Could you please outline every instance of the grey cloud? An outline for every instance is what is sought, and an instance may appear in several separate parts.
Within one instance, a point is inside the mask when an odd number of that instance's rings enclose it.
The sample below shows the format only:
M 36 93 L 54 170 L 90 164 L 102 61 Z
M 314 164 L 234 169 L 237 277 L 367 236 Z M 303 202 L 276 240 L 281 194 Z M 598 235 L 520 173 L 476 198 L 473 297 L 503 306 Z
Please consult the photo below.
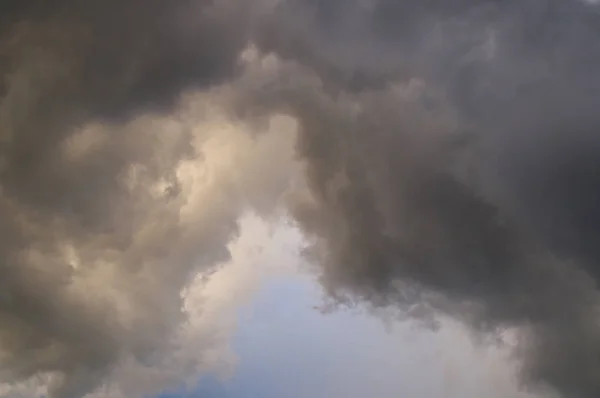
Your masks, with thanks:
M 74 128 L 94 119 L 117 123 L 139 113 L 167 110 L 175 105 L 182 90 L 211 85 L 234 73 L 238 54 L 246 42 L 246 32 L 241 17 L 243 7 L 234 2 L 172 2 L 159 0 L 148 2 L 61 1 L 57 2 L 29 1 L 14 3 L 12 9 L 2 11 L 3 17 L 9 21 L 1 40 L 4 60 L 0 66 L 4 82 L 2 94 L 2 142 L 1 147 L 3 190 L 9 191 L 21 201 L 36 201 L 33 206 L 69 206 L 73 212 L 83 216 L 83 207 L 93 204 L 95 210 L 86 212 L 85 217 L 102 217 L 108 203 L 95 200 L 100 191 L 110 191 L 115 188 L 113 175 L 135 156 L 142 159 L 152 147 L 149 142 L 144 150 L 135 143 L 119 142 L 121 137 L 113 137 L 110 144 L 113 148 L 110 154 L 100 154 L 96 160 L 89 160 L 84 173 L 79 170 L 66 171 L 59 163 L 58 146 L 72 134 Z M 85 178 L 95 178 L 95 185 L 75 192 L 70 190 L 80 186 Z M 184 140 L 181 145 L 182 156 L 186 149 Z M 99 221 L 88 219 L 91 224 Z
M 247 174 L 262 171 L 251 141 L 226 143 L 234 148 L 233 159 L 245 164 L 246 172 L 232 173 L 230 165 L 220 165 L 205 145 L 215 133 L 200 111 L 208 109 L 214 99 L 206 96 L 191 102 L 190 115 L 181 110 L 182 95 L 194 90 L 209 90 L 237 73 L 239 52 L 246 46 L 254 11 L 248 3 L 235 1 L 37 1 L 3 2 L 0 6 L 0 219 L 0 382 L 18 383 L 41 377 L 50 381 L 49 396 L 58 398 L 81 397 L 103 384 L 123 361 L 150 365 L 165 356 L 183 319 L 181 293 L 196 273 L 208 270 L 229 258 L 227 243 L 237 232 L 237 218 L 255 202 L 272 209 L 283 179 L 274 172 L 275 184 L 256 182 L 256 193 L 235 192 L 256 178 Z M 279 154 L 285 142 L 280 139 L 271 144 Z M 203 182 L 192 179 L 200 171 L 208 178 Z M 184 168 L 193 176 L 180 175 Z
M 248 98 L 296 117 L 300 124 L 298 154 L 305 163 L 310 193 L 291 205 L 300 226 L 314 239 L 309 255 L 319 264 L 325 289 L 344 300 L 366 300 L 378 305 L 398 305 L 418 316 L 424 308 L 447 312 L 488 333 L 517 326 L 522 334 L 517 352 L 523 364 L 522 379 L 530 386 L 550 385 L 566 397 L 591 398 L 599 395 L 598 293 L 597 200 L 597 115 L 600 56 L 596 42 L 600 32 L 598 9 L 588 3 L 568 0 L 494 1 L 370 1 L 330 2 L 301 0 L 282 3 L 269 28 L 283 33 L 266 35 L 260 43 L 265 51 L 280 55 L 279 85 L 270 82 Z
M 100 383 L 123 354 L 147 362 L 180 319 L 180 291 L 199 263 L 207 266 L 227 257 L 226 244 L 236 229 L 236 218 L 249 201 L 265 212 L 281 192 L 260 179 L 211 185 L 209 205 L 192 222 L 181 217 L 188 191 L 175 169 L 199 155 L 194 133 L 184 122 L 177 134 L 159 134 L 157 114 L 176 116 L 181 93 L 226 83 L 237 109 L 289 114 L 299 122 L 297 153 L 305 167 L 309 194 L 292 198 L 291 211 L 313 244 L 309 253 L 317 260 L 325 289 L 334 296 L 402 307 L 417 317 L 428 309 L 447 312 L 486 332 L 518 326 L 524 380 L 535 385 L 548 383 L 569 398 L 597 397 L 600 389 L 596 375 L 600 372 L 597 281 L 596 148 L 600 17 L 594 4 L 571 0 L 479 1 L 283 0 L 270 12 L 257 1 L 62 1 L 5 2 L 0 13 L 1 72 L 0 137 L 1 280 L 4 286 L 0 304 L 3 378 L 23 379 L 44 371 L 62 374 L 54 391 L 55 397 L 78 397 Z M 277 61 L 269 66 L 250 63 L 242 75 L 238 55 L 251 41 L 261 54 L 273 53 Z M 115 291 L 97 295 L 96 276 Z M 253 186 L 263 184 L 266 198 Z

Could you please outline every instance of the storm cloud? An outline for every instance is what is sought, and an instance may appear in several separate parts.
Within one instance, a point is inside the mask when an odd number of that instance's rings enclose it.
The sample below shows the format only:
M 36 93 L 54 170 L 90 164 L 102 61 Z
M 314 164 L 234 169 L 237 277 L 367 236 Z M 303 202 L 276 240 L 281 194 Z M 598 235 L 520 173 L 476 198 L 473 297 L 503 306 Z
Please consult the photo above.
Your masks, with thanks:
M 514 2 L 476 1 L 442 2 L 382 1 L 326 2 L 290 1 L 281 6 L 279 17 L 287 22 L 291 15 L 300 15 L 298 24 L 272 23 L 286 33 L 265 39 L 265 48 L 279 52 L 281 59 L 291 64 L 285 88 L 266 101 L 299 119 L 298 153 L 304 161 L 310 194 L 294 203 L 293 209 L 300 226 L 315 240 L 308 253 L 321 267 L 322 280 L 327 291 L 344 301 L 366 300 L 378 306 L 396 305 L 418 317 L 437 312 L 450 313 L 482 331 L 491 332 L 516 327 L 522 332 L 517 352 L 523 364 L 522 379 L 530 386 L 551 386 L 567 397 L 595 397 L 600 391 L 597 375 L 600 370 L 598 310 L 598 160 L 598 83 L 600 15 L 594 5 L 575 1 L 536 1 Z M 297 78 L 299 69 L 320 77 L 314 80 Z
M 205 335 L 194 355 L 181 336 L 192 315 L 184 310 L 185 289 L 197 278 L 196 288 L 203 289 L 199 273 L 209 273 L 230 260 L 229 243 L 238 235 L 238 219 L 247 212 L 271 212 L 290 175 L 287 155 L 276 170 L 269 170 L 265 159 L 287 154 L 291 149 L 290 135 L 269 134 L 253 140 L 242 125 L 224 119 L 214 109 L 219 97 L 207 95 L 214 86 L 237 73 L 239 53 L 245 48 L 253 12 L 242 2 L 214 1 L 156 1 L 43 1 L 3 2 L 0 8 L 0 74 L 0 232 L 0 379 L 17 390 L 25 383 L 41 384 L 52 398 L 81 397 L 101 387 L 112 396 L 141 396 L 174 386 L 207 367 L 207 353 L 218 351 L 223 335 L 218 325 L 188 331 Z M 131 389 L 131 380 L 140 381 Z
M 308 0 L 256 1 L 7 1 L 1 10 L 0 163 L 1 261 L 0 334 L 3 380 L 21 381 L 39 374 L 54 374 L 53 397 L 79 397 L 101 385 L 124 357 L 149 362 L 181 322 L 181 292 L 198 270 L 212 269 L 228 258 L 227 244 L 238 230 L 236 221 L 246 210 L 271 215 L 285 197 L 288 209 L 310 243 L 306 253 L 332 298 L 395 307 L 414 317 L 450 314 L 485 334 L 516 329 L 524 386 L 555 388 L 564 397 L 591 398 L 600 394 L 599 260 L 596 238 L 600 227 L 598 178 L 600 66 L 600 12 L 593 3 L 573 0 L 477 1 Z M 255 117 L 284 115 L 287 122 L 261 134 L 226 133 L 221 125 L 243 125 L 240 130 L 256 130 Z M 297 161 L 303 169 L 303 183 L 293 184 Z M 295 154 L 291 154 L 290 126 L 295 124 Z M 232 149 L 226 157 L 217 156 L 223 145 Z M 102 273 L 102 283 L 94 289 L 95 273 Z

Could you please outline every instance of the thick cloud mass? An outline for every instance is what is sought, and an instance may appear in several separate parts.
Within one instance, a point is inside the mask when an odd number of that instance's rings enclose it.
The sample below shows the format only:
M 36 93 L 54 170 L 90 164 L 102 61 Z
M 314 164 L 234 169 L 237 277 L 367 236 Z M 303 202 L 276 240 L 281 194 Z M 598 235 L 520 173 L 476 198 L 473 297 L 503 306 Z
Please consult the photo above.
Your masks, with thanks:
M 181 94 L 194 89 L 209 90 L 236 71 L 239 53 L 246 45 L 247 28 L 253 17 L 243 2 L 217 1 L 47 1 L 2 2 L 0 40 L 0 304 L 0 381 L 13 384 L 16 392 L 27 383 L 46 385 L 52 398 L 80 397 L 105 384 L 106 391 L 125 391 L 122 396 L 134 397 L 157 392 L 206 368 L 205 352 L 219 349 L 218 327 L 206 326 L 206 337 L 194 358 L 184 352 L 194 347 L 181 347 L 180 328 L 190 317 L 183 309 L 183 290 L 200 273 L 229 260 L 228 242 L 237 234 L 237 220 L 245 211 L 271 212 L 289 177 L 288 154 L 276 169 L 269 169 L 264 159 L 287 155 L 291 147 L 289 135 L 263 135 L 257 139 L 239 132 L 245 128 L 223 120 L 213 108 L 218 96 L 195 94 L 181 100 Z M 106 381 L 126 381 L 116 386 L 106 385 Z M 139 380 L 137 388 L 130 389 L 131 380 Z M 145 390 L 144 378 L 155 387 Z
M 420 317 L 431 309 L 452 313 L 485 332 L 516 326 L 522 331 L 518 352 L 524 364 L 523 379 L 536 385 L 549 384 L 567 397 L 589 398 L 600 394 L 600 327 L 598 316 L 598 170 L 598 124 L 600 15 L 592 4 L 574 1 L 370 1 L 330 2 L 297 0 L 285 3 L 269 29 L 282 29 L 283 35 L 267 35 L 263 44 L 300 68 L 291 66 L 286 85 L 277 95 L 260 97 L 294 115 L 300 122 L 299 155 L 305 161 L 310 194 L 293 205 L 299 223 L 315 240 L 310 252 L 322 267 L 322 282 L 332 294 L 352 300 L 358 297 L 380 305 L 396 304 Z M 297 79 L 298 70 L 310 70 L 321 79 Z M 299 15 L 300 22 L 286 26 L 291 15 Z
M 295 175 L 288 133 L 239 136 L 205 119 L 217 107 L 230 116 L 286 114 L 297 121 L 297 157 L 305 168 L 305 184 L 288 196 L 291 212 L 311 242 L 310 253 L 327 291 L 337 298 L 398 306 L 418 318 L 441 310 L 485 333 L 510 328 L 520 330 L 518 353 L 523 364 L 523 380 L 534 386 L 548 385 L 570 398 L 591 398 L 600 395 L 599 253 L 598 179 L 600 66 L 600 14 L 595 4 L 573 0 L 428 0 L 137 1 L 29 1 L 5 1 L 0 8 L 0 234 L 0 345 L 2 379 L 17 382 L 49 374 L 53 397 L 79 397 L 103 384 L 123 360 L 152 364 L 182 321 L 181 292 L 198 270 L 210 269 L 228 257 L 227 244 L 236 231 L 236 219 L 249 208 L 269 216 Z M 181 100 L 194 91 L 198 102 Z

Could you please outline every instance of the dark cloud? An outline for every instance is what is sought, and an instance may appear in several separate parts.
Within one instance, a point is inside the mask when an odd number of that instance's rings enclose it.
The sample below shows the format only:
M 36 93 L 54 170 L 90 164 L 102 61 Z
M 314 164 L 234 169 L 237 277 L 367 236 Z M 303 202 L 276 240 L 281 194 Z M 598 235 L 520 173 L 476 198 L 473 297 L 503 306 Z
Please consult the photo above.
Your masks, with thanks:
M 227 257 L 226 243 L 236 231 L 235 221 L 248 201 L 242 187 L 265 209 L 283 189 L 264 186 L 265 200 L 248 181 L 231 191 L 231 182 L 216 183 L 200 218 L 190 222 L 181 216 L 187 192 L 175 170 L 188 159 L 200 159 L 193 131 L 181 122 L 176 134 L 158 134 L 177 118 L 180 94 L 228 83 L 226 93 L 248 109 L 292 115 L 299 123 L 297 152 L 306 169 L 308 192 L 293 198 L 292 212 L 313 244 L 309 251 L 318 264 L 324 286 L 332 296 L 400 307 L 417 317 L 430 310 L 448 312 L 484 332 L 519 327 L 523 381 L 553 386 L 566 397 L 591 398 L 600 394 L 600 327 L 598 323 L 598 187 L 598 100 L 600 92 L 600 15 L 594 4 L 573 0 L 476 1 L 283 0 L 271 11 L 258 1 L 201 1 L 133 0 L 123 1 L 4 1 L 0 7 L 0 214 L 0 284 L 0 337 L 3 380 L 23 380 L 42 373 L 58 374 L 52 393 L 57 397 L 78 397 L 100 385 L 124 355 L 149 362 L 180 320 L 181 290 L 200 263 L 207 267 Z M 239 55 L 253 41 L 259 55 L 273 53 L 272 63 L 247 61 L 243 77 Z M 114 296 L 93 289 L 95 277 L 104 278 L 103 287 L 116 286 Z
M 591 398 L 600 394 L 600 358 L 598 302 L 598 218 L 598 124 L 600 15 L 594 4 L 571 0 L 492 1 L 290 1 L 282 3 L 269 28 L 278 32 L 261 38 L 263 49 L 277 53 L 284 62 L 280 74 L 287 77 L 277 93 L 261 94 L 261 99 L 300 120 L 298 152 L 306 167 L 310 194 L 292 204 L 298 223 L 314 240 L 309 254 L 320 264 L 323 284 L 330 293 L 345 299 L 363 299 L 378 305 L 397 305 L 418 315 L 425 307 L 450 313 L 487 332 L 518 326 L 523 333 L 518 352 L 524 364 L 523 381 L 555 387 L 564 397 Z M 298 72 L 314 78 L 299 78 Z
M 118 365 L 128 361 L 148 365 L 165 356 L 183 319 L 181 291 L 198 270 L 204 270 L 228 259 L 228 242 L 236 233 L 244 194 L 225 194 L 243 181 L 244 175 L 232 179 L 225 170 L 206 185 L 202 208 L 189 214 L 190 197 L 197 189 L 198 182 L 183 184 L 177 171 L 182 165 L 208 157 L 201 144 L 212 132 L 197 130 L 202 120 L 176 110 L 182 94 L 195 89 L 208 89 L 236 74 L 239 53 L 246 45 L 253 12 L 244 1 L 148 1 L 8 0 L 0 6 L 0 382 L 16 383 L 42 377 L 50 377 L 49 397 L 82 397 L 117 372 Z

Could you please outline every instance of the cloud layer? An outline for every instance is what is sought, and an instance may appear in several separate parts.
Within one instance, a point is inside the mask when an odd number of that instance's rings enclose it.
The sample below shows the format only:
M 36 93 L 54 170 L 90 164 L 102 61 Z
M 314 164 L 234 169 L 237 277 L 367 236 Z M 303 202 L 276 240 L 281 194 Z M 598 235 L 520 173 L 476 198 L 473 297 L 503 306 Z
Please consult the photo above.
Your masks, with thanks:
M 285 195 L 289 210 L 311 243 L 307 252 L 331 297 L 399 308 L 421 319 L 442 311 L 485 333 L 517 327 L 523 380 L 535 386 L 548 384 L 567 397 L 590 398 L 600 394 L 600 329 L 598 325 L 597 172 L 597 116 L 600 16 L 594 4 L 573 0 L 481 1 L 304 0 L 258 1 L 38 1 L 5 2 L 0 8 L 1 94 L 0 111 L 0 281 L 0 358 L 3 381 L 16 382 L 49 374 L 53 398 L 79 397 L 103 385 L 124 359 L 148 364 L 165 355 L 165 344 L 184 320 L 181 293 L 198 272 L 213 269 L 228 258 L 227 244 L 236 233 L 238 217 L 250 210 L 271 217 Z M 304 181 L 297 183 L 296 161 L 303 166 Z M 272 122 L 270 132 L 259 122 L 265 117 Z

